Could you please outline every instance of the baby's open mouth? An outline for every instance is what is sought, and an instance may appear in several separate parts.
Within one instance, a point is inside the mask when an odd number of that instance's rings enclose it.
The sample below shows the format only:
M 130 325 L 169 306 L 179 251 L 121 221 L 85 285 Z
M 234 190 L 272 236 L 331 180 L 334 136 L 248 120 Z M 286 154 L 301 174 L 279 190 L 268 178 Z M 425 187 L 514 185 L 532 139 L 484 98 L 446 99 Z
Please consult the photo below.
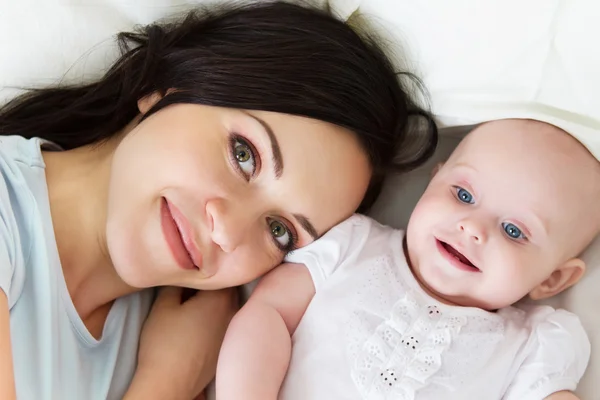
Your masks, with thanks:
M 447 243 L 440 241 L 440 243 L 447 252 L 459 261 L 467 266 L 479 271 L 479 267 L 478 269 L 470 260 L 457 250 L 453 247 Z

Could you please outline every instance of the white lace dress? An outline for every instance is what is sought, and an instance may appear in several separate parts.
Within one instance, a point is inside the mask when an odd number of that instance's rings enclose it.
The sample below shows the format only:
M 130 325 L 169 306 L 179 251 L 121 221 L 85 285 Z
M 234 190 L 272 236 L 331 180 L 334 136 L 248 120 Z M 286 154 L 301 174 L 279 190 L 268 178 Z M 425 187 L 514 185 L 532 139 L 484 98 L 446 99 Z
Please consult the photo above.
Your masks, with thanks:
M 316 293 L 293 337 L 293 351 L 290 367 L 280 394 L 280 400 L 352 400 L 357 399 L 380 400 L 493 400 L 498 399 L 541 400 L 558 390 L 574 390 L 588 363 L 591 346 L 577 317 L 570 313 L 544 306 L 524 308 L 511 307 L 492 313 L 474 308 L 447 306 L 428 296 L 415 280 L 407 265 L 402 248 L 403 232 L 381 225 L 366 217 L 354 216 L 333 229 L 318 241 L 289 255 L 287 261 L 305 264 L 311 273 L 316 289 Z

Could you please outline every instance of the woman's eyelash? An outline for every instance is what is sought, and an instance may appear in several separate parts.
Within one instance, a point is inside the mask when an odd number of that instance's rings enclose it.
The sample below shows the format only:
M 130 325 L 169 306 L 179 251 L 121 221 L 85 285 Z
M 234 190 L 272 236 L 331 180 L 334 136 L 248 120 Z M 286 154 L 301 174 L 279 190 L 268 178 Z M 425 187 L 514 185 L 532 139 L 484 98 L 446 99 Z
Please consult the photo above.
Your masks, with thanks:
M 297 246 L 298 240 L 296 232 L 292 229 L 289 228 L 286 223 L 286 228 L 290 237 L 289 243 L 285 246 L 281 246 L 277 243 L 276 243 L 281 250 L 287 254 L 288 253 L 293 251 L 297 249 Z
M 230 154 L 231 160 L 236 170 L 248 181 L 249 181 L 256 176 L 260 165 L 260 156 L 254 145 L 246 138 L 238 134 L 231 134 L 229 141 Z M 289 239 L 287 244 L 283 245 L 277 241 L 277 239 L 271 235 L 273 242 L 280 251 L 284 253 L 288 253 L 297 249 L 297 244 L 298 240 L 297 235 L 294 229 L 290 228 L 290 224 L 281 220 L 277 220 L 280 224 L 284 226 Z M 252 171 L 251 173 L 245 172 L 240 164 L 246 162 L 253 162 Z M 244 153 L 245 149 L 250 153 L 248 154 Z M 240 149 L 243 145 L 244 149 Z M 245 159 L 240 159 L 241 156 Z
M 238 134 L 231 134 L 229 141 L 229 152 L 231 160 L 235 169 L 242 175 L 245 180 L 249 181 L 256 176 L 260 169 L 261 160 L 260 155 L 251 141 Z M 247 162 L 251 160 L 242 161 L 237 158 L 236 152 L 241 145 L 246 147 L 253 162 L 252 171 L 249 173 L 243 170 L 239 162 Z
M 270 220 L 268 225 L 269 229 L 269 234 L 272 240 L 275 245 L 282 253 L 286 254 L 296 249 L 297 249 L 298 238 L 297 234 L 295 230 L 292 226 L 287 220 L 279 218 L 274 218 Z M 288 236 L 288 240 L 285 245 L 280 243 L 277 238 L 273 233 L 272 223 L 276 223 L 282 226 Z
M 229 142 L 229 152 L 232 164 L 239 174 L 247 181 L 249 181 L 256 176 L 260 168 L 260 155 L 251 141 L 240 135 L 235 133 L 230 135 Z M 285 229 L 289 239 L 286 245 L 282 245 L 272 234 L 270 234 L 273 242 L 280 251 L 286 254 L 297 249 L 297 245 L 298 239 L 295 230 L 291 228 L 289 223 L 276 219 Z M 243 170 L 241 163 L 253 162 L 251 173 Z M 250 154 L 244 154 L 246 150 Z M 239 149 L 243 146 L 245 148 Z

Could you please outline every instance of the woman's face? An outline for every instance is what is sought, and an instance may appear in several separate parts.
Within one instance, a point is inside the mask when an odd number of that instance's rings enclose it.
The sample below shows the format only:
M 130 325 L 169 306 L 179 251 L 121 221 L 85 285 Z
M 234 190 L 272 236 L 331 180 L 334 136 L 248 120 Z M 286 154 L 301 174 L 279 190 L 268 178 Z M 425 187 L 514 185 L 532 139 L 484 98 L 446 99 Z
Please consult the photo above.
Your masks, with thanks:
M 366 155 L 353 135 L 340 127 L 311 119 L 269 112 L 236 110 L 198 105 L 179 104 L 170 106 L 148 117 L 123 138 L 114 155 L 108 197 L 107 238 L 109 253 L 118 273 L 127 284 L 136 287 L 174 285 L 202 289 L 214 289 L 239 285 L 252 281 L 279 264 L 288 251 L 306 245 L 354 212 L 361 202 L 370 178 L 370 166 Z M 151 96 L 139 102 L 141 113 L 148 111 L 157 99 Z

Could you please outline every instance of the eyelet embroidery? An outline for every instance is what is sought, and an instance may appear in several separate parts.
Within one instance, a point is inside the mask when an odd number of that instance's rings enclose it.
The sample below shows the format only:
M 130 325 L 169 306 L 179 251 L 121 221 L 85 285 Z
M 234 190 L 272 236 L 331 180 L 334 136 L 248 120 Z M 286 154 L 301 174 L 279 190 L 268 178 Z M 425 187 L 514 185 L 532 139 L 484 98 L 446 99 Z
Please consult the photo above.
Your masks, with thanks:
M 345 331 L 348 357 L 352 364 L 351 377 L 362 398 L 370 400 L 414 400 L 417 392 L 422 389 L 434 393 L 439 390 L 453 390 L 463 383 L 471 371 L 484 364 L 493 351 L 497 342 L 503 337 L 503 325 L 500 319 L 476 313 L 472 315 L 446 315 L 444 308 L 434 304 L 420 303 L 421 298 L 405 284 L 391 257 L 381 256 L 374 259 L 363 273 L 373 279 L 363 279 L 357 284 L 358 294 L 354 299 L 353 311 Z M 473 352 L 466 346 L 475 346 Z M 469 358 L 462 363 L 466 353 Z M 476 347 L 479 342 L 484 348 Z
M 381 381 L 380 383 L 384 385 L 388 385 L 390 387 L 394 386 L 398 381 L 398 377 L 395 373 L 393 369 L 388 368 L 383 372 L 380 373 Z
M 419 343 L 418 339 L 414 339 L 416 338 L 414 336 L 410 336 L 410 338 L 402 339 L 401 343 L 405 345 L 407 349 L 409 349 L 416 350 Z
M 378 326 L 373 334 L 359 347 L 351 374 L 356 385 L 363 398 L 371 400 L 378 399 L 399 399 L 414 400 L 416 392 L 429 384 L 434 383 L 451 390 L 463 382 L 463 377 L 482 357 L 468 351 L 462 354 L 473 354 L 475 364 L 467 360 L 464 364 L 454 363 L 452 369 L 442 365 L 442 357 L 452 345 L 457 345 L 463 350 L 463 345 L 474 338 L 470 328 L 463 339 L 460 332 L 471 324 L 475 325 L 474 329 L 478 335 L 482 333 L 488 335 L 490 330 L 501 332 L 503 328 L 477 316 L 471 322 L 467 316 L 447 315 L 435 305 L 419 306 L 410 293 L 397 302 L 392 309 L 391 315 Z M 502 335 L 501 333 L 488 340 L 492 349 Z M 475 350 L 480 353 L 480 349 Z

